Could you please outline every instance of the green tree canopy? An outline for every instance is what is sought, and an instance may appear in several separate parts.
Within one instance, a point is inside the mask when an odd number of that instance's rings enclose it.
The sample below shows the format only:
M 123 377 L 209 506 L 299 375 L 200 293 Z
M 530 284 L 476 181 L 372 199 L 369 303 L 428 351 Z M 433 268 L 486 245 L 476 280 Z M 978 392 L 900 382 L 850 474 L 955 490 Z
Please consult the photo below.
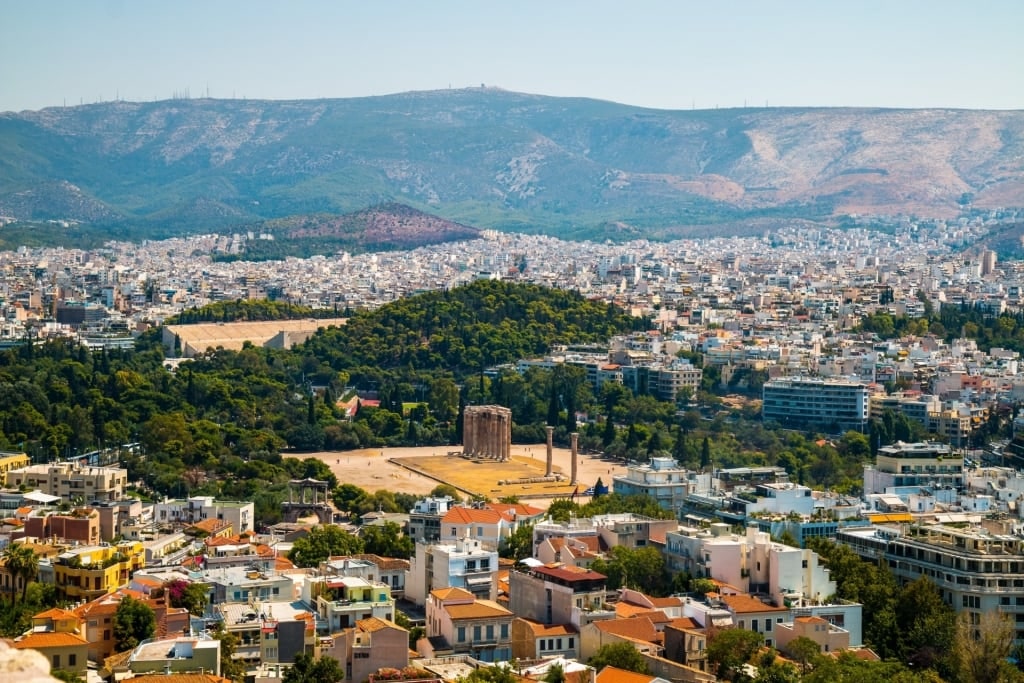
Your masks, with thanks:
M 649 669 L 643 656 L 630 642 L 618 642 L 601 646 L 588 662 L 589 665 L 600 671 L 607 666 L 612 666 L 616 668 L 643 674 L 649 673 Z
M 402 532 L 401 528 L 397 523 L 388 521 L 383 525 L 366 525 L 360 531 L 360 535 L 364 548 L 364 552 L 378 555 L 383 557 L 407 559 L 414 553 L 414 544 L 412 538 Z
M 735 680 L 737 673 L 742 665 L 748 663 L 764 642 L 763 634 L 738 628 L 725 628 L 714 632 L 709 639 L 707 650 L 708 659 L 714 664 L 719 679 Z
M 288 558 L 299 567 L 315 567 L 332 556 L 352 555 L 361 553 L 364 549 L 363 543 L 360 538 L 346 531 L 335 525 L 330 524 L 314 526 L 307 536 L 298 539 L 294 542 Z
M 293 666 L 286 670 L 282 678 L 282 683 L 341 683 L 345 677 L 344 673 L 337 660 L 329 656 L 325 656 L 315 659 L 309 654 L 301 653 L 296 656 Z
M 153 609 L 144 602 L 125 596 L 118 605 L 114 615 L 114 625 L 115 651 L 120 652 L 134 649 L 140 642 L 153 637 L 156 631 L 156 618 Z

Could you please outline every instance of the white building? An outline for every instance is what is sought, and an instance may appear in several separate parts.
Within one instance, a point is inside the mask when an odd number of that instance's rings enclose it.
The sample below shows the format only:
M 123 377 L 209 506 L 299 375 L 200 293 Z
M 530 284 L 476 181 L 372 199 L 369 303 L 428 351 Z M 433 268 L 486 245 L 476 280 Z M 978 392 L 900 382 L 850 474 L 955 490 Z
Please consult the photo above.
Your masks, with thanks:
M 231 524 L 235 535 L 254 530 L 254 503 L 243 501 L 218 501 L 212 496 L 196 496 L 186 499 L 168 499 L 154 505 L 153 519 L 156 524 L 171 523 L 192 524 L 207 519 L 217 519 Z
M 485 548 L 480 539 L 464 538 L 451 543 L 441 543 L 437 544 L 417 543 L 415 555 L 410 559 L 410 567 L 405 586 L 405 597 L 418 605 L 424 605 L 430 592 L 437 589 L 451 587 L 463 588 L 478 598 L 493 599 L 497 596 L 494 575 L 498 569 L 498 551 Z

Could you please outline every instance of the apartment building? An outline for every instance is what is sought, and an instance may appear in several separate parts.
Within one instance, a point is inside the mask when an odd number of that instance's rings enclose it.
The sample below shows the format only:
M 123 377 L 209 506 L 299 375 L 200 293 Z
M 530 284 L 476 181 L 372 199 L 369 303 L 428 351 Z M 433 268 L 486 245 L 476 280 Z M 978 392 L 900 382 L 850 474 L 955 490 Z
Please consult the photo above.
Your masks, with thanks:
M 625 475 L 617 475 L 613 477 L 613 491 L 625 495 L 647 495 L 655 499 L 661 507 L 667 510 L 678 510 L 687 496 L 694 491 L 711 489 L 711 475 L 694 472 L 680 466 L 674 459 L 666 457 L 652 457 L 649 463 L 628 465 Z
M 422 541 L 433 542 L 441 539 L 441 521 L 455 504 L 454 498 L 448 496 L 442 497 L 428 497 L 418 500 L 410 511 L 408 527 L 410 536 L 414 542 Z
M 911 582 L 925 575 L 935 584 L 945 601 L 958 612 L 969 612 L 976 619 L 985 613 L 1001 613 L 1010 615 L 1017 627 L 1016 643 L 1024 643 L 1024 538 L 1001 528 L 991 530 L 982 526 L 961 528 L 938 524 L 927 524 L 901 528 L 879 527 L 840 530 L 835 540 L 847 545 L 863 558 L 876 562 L 886 562 L 900 582 Z
M 18 650 L 36 650 L 50 663 L 50 669 L 68 672 L 82 678 L 86 675 L 89 642 L 85 638 L 81 620 L 75 613 L 57 608 L 52 608 L 34 616 L 32 620 L 32 628 L 26 635 L 16 638 L 11 647 Z M 10 673 L 11 679 L 15 677 L 15 673 Z
M 93 600 L 129 583 L 134 572 L 144 566 L 145 556 L 143 544 L 135 541 L 125 541 L 114 545 L 98 545 L 73 547 L 58 555 L 53 565 L 54 579 L 59 597 L 71 600 Z
M 233 534 L 241 534 L 254 529 L 254 503 L 247 501 L 220 501 L 211 496 L 196 496 L 186 499 L 168 499 L 155 504 L 153 510 L 153 519 L 156 524 L 174 523 L 193 525 L 209 519 L 220 520 L 231 526 Z
M 7 475 L 8 485 L 15 488 L 24 487 L 32 489 L 37 488 L 43 493 L 54 496 L 59 496 L 63 502 L 74 504 L 75 502 L 88 503 L 95 501 L 114 501 L 122 499 L 127 479 L 127 469 L 115 467 L 97 467 L 82 465 L 76 461 L 50 464 L 32 465 L 10 470 Z
M 355 683 L 369 680 L 371 675 L 381 668 L 390 668 L 401 670 L 409 665 L 409 632 L 388 620 L 373 617 L 356 622 L 355 626 L 319 639 L 316 650 L 318 656 L 327 656 L 336 659 L 345 671 L 345 680 Z
M 509 571 L 509 607 L 517 616 L 547 625 L 571 625 L 578 631 L 582 625 L 597 618 L 609 618 L 615 614 L 603 609 L 606 596 L 606 578 L 603 574 L 579 567 L 539 566 L 526 571 Z
M 864 466 L 864 494 L 880 494 L 896 487 L 915 487 L 950 488 L 958 491 L 964 488 L 964 457 L 962 453 L 955 453 L 949 445 L 935 442 L 911 443 L 898 442 L 878 448 L 874 466 Z
M 320 577 L 311 583 L 311 592 L 317 615 L 329 634 L 352 627 L 359 621 L 374 618 L 390 621 L 394 619 L 395 604 L 389 588 L 386 584 L 353 576 Z
M 868 386 L 862 382 L 806 377 L 789 377 L 769 381 L 764 384 L 763 393 L 762 415 L 765 422 L 774 421 L 785 427 L 818 427 L 832 431 L 865 430 L 870 419 Z
M 454 654 L 468 654 L 481 661 L 488 662 L 510 661 L 512 657 L 511 638 L 511 625 L 515 616 L 513 612 L 491 600 L 478 600 L 469 592 L 460 588 L 442 588 L 431 592 L 426 605 L 426 632 L 433 654 L 450 652 Z
M 415 555 L 410 559 L 410 567 L 406 582 L 406 598 L 420 605 L 425 604 L 429 593 L 436 589 L 448 587 L 463 588 L 480 598 L 496 598 L 494 576 L 498 569 L 498 554 L 496 550 L 485 546 L 479 539 L 463 538 L 451 543 L 441 543 L 435 544 L 417 543 Z

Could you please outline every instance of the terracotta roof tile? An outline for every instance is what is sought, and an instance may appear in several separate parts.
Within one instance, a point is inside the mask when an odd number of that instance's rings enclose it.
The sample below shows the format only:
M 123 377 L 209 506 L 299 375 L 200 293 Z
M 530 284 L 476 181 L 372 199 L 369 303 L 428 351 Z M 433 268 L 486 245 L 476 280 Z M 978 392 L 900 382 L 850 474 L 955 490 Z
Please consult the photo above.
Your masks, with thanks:
M 478 509 L 462 507 L 452 507 L 442 519 L 442 523 L 447 524 L 497 524 L 502 521 L 501 515 L 496 511 L 489 509 Z
M 635 640 L 653 643 L 659 642 L 659 635 L 650 619 L 643 617 L 634 618 L 602 620 L 593 622 L 594 626 L 600 631 Z
M 462 601 L 475 599 L 474 595 L 470 592 L 460 587 L 449 587 L 445 588 L 435 589 L 431 591 L 431 595 L 442 602 L 450 600 L 455 600 Z
M 361 630 L 365 632 L 374 632 L 386 629 L 395 629 L 400 628 L 395 624 L 386 620 L 376 617 L 370 617 L 370 618 L 356 621 L 356 626 Z
M 74 633 L 58 632 L 34 632 L 13 643 L 14 649 L 30 649 L 59 648 L 79 646 L 89 646 L 89 641 L 85 638 Z
M 512 612 L 493 601 L 487 600 L 477 600 L 470 604 L 465 604 L 445 605 L 444 608 L 452 620 L 467 619 L 477 619 L 511 617 L 514 616 Z
M 529 625 L 535 637 L 552 637 L 570 635 L 575 635 L 578 631 L 570 624 L 562 624 L 548 625 L 529 619 L 521 619 Z
M 596 675 L 596 683 L 650 683 L 654 677 L 648 674 L 641 674 L 617 668 L 613 666 L 607 666 Z
M 720 598 L 728 607 L 733 613 L 740 614 L 767 612 L 784 612 L 789 610 L 785 607 L 775 607 L 764 603 L 756 598 L 746 594 L 738 595 L 721 595 Z
M 175 673 L 165 674 L 161 673 L 148 675 L 136 676 L 130 679 L 135 683 L 231 683 L 230 679 L 228 679 L 212 674 L 188 673 Z
M 43 612 L 37 614 L 32 618 L 39 619 L 77 619 L 80 617 L 75 612 L 54 607 Z

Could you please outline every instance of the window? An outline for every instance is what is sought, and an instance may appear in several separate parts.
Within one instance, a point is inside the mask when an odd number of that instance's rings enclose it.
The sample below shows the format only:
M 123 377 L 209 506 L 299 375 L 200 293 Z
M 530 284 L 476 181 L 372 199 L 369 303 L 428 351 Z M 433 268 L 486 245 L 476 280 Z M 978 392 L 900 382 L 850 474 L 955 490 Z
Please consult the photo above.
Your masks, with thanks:
M 60 654 L 54 654 L 52 657 L 52 669 L 59 669 L 61 666 Z
M 457 535 L 457 530 L 455 526 L 451 527 L 451 536 L 456 537 Z
M 570 637 L 568 640 L 568 649 L 572 650 L 575 648 L 574 637 Z
M 71 667 L 75 667 L 77 664 L 77 655 L 75 654 L 69 654 L 68 657 L 68 666 Z
M 482 630 L 481 626 L 478 625 L 473 627 L 473 638 L 475 642 L 481 640 Z
M 456 638 L 458 642 L 465 642 L 465 627 L 457 627 L 457 636 Z
M 478 538 L 482 537 L 483 535 L 483 527 L 478 525 L 477 529 L 476 534 Z
M 541 652 L 547 651 L 546 650 L 546 640 L 542 638 L 539 642 L 539 648 Z
M 503 623 L 500 628 L 501 638 L 503 639 L 507 639 L 509 635 L 509 626 L 507 623 Z
M 488 624 L 486 627 L 486 639 L 489 641 L 494 639 L 494 628 L 493 624 Z
M 773 628 L 773 624 L 771 618 L 767 618 L 766 620 L 765 618 L 765 624 L 764 629 L 766 633 L 771 632 Z

